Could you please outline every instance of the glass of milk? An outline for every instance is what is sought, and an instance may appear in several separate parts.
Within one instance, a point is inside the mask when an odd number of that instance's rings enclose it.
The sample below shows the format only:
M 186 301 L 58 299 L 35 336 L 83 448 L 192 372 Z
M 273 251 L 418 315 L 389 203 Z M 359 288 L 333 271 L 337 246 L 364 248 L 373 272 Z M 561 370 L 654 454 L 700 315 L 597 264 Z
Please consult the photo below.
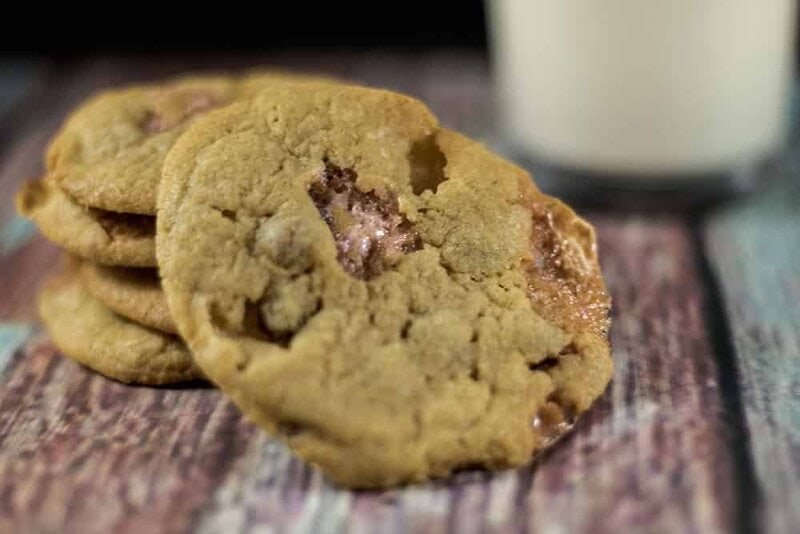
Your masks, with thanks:
M 494 68 L 498 91 L 502 137 L 516 150 L 559 168 L 593 172 L 644 187 L 656 182 L 674 186 L 747 167 L 781 151 L 788 129 L 788 106 L 794 54 L 795 0 L 487 0 Z

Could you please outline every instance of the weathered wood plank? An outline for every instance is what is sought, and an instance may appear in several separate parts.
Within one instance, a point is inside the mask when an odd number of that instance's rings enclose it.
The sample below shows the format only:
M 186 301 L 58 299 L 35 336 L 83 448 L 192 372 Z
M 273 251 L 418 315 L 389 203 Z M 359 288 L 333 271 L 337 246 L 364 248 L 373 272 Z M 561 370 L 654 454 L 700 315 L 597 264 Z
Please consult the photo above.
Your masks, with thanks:
M 61 264 L 61 252 L 57 247 L 35 233 L 32 238 L 12 254 L 4 258 L 0 258 L 0 265 L 3 269 L 0 278 L 0 325 L 5 321 L 31 324 L 37 322 L 36 301 L 36 295 L 39 287 L 48 275 L 57 271 Z
M 230 463 L 223 469 L 201 449 L 182 459 L 181 471 L 199 470 L 198 477 L 210 480 L 207 470 L 215 470 L 219 485 L 172 487 L 168 491 L 204 492 L 204 505 L 191 514 L 199 531 L 218 532 L 239 526 L 336 527 L 365 531 L 379 526 L 437 531 L 478 529 L 513 531 L 533 529 L 609 530 L 633 526 L 722 532 L 733 525 L 737 497 L 714 364 L 700 310 L 701 289 L 693 263 L 687 226 L 679 221 L 617 220 L 603 216 L 599 225 L 604 265 L 615 300 L 615 326 L 612 332 L 617 372 L 608 394 L 565 441 L 532 468 L 500 474 L 465 473 L 452 482 L 375 494 L 352 494 L 329 487 L 320 476 L 290 457 L 287 451 L 258 432 L 228 456 Z M 112 421 L 132 425 L 125 417 L 132 411 L 142 416 L 137 425 L 148 427 L 171 417 L 181 417 L 185 427 L 200 428 L 213 409 L 207 391 L 170 391 L 126 387 L 106 381 L 55 357 L 47 347 L 19 356 L 0 392 L 0 476 L 13 465 L 27 473 L 33 485 L 45 459 L 36 452 L 41 441 L 25 432 L 56 426 L 70 435 L 85 426 L 109 424 L 103 433 L 127 432 Z M 64 464 L 47 474 L 47 484 L 78 485 L 88 497 L 131 480 L 147 480 L 142 487 L 152 487 L 153 451 L 129 459 L 131 443 L 108 449 L 93 447 L 81 456 L 63 458 Z M 30 517 L 55 517 L 83 528 L 114 526 L 119 518 L 92 517 L 78 502 L 69 501 L 69 512 L 60 510 L 54 496 L 41 505 L 29 500 L 0 512 L 9 525 Z M 100 389 L 105 402 L 79 423 L 64 414 L 85 410 L 87 382 Z M 137 525 L 153 512 L 139 502 L 124 504 L 127 520 Z M 167 438 L 153 431 L 136 446 L 159 451 Z M 194 448 L 198 436 L 170 434 L 171 448 Z M 225 430 L 204 429 L 204 447 L 226 442 Z M 93 481 L 69 478 L 76 465 L 96 469 Z M 2 476 L 12 494 L 29 492 L 19 480 Z M 119 510 L 121 496 L 104 497 L 104 509 Z M 98 466 L 125 463 L 126 469 L 114 472 L 98 470 Z M 83 450 L 83 440 L 92 438 L 82 431 L 70 444 Z M 38 402 L 16 406 L 23 391 Z M 157 402 L 163 411 L 153 412 L 144 407 Z M 84 499 L 85 506 L 96 509 L 93 499 Z M 12 272 L 26 272 L 22 265 Z
M 57 355 L 48 341 L 41 338 L 29 345 L 10 365 L 0 392 L 0 532 L 184 532 L 226 472 L 257 430 L 242 419 L 237 410 L 214 389 L 164 389 L 128 387 L 100 377 Z
M 27 340 L 32 328 L 29 324 L 21 323 L 2 323 L 0 326 L 0 376 L 15 353 L 23 343 Z
M 726 313 L 729 318 L 736 366 L 756 477 L 760 487 L 763 507 L 758 509 L 758 523 L 770 532 L 792 532 L 800 522 L 800 385 L 800 174 L 796 170 L 765 194 L 729 206 L 712 215 L 705 229 L 705 239 L 710 261 L 718 277 Z

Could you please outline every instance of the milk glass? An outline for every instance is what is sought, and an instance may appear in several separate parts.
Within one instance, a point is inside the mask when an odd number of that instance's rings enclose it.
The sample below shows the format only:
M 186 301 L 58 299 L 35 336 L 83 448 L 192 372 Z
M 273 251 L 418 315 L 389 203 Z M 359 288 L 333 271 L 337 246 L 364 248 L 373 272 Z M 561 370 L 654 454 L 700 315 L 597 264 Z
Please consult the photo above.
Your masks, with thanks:
M 488 0 L 493 66 L 498 93 L 501 136 L 519 152 L 559 167 L 599 173 L 629 182 L 702 180 L 704 176 L 747 167 L 779 152 L 786 141 L 790 82 L 792 78 L 796 0 Z

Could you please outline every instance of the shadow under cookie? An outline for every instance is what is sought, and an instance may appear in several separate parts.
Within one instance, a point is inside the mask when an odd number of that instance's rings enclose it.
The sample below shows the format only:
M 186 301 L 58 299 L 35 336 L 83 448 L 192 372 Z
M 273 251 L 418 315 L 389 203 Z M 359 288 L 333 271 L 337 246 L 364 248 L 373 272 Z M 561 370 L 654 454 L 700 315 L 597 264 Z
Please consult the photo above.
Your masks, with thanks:
M 109 212 L 83 206 L 46 179 L 25 183 L 16 194 L 17 209 L 23 215 L 31 219 L 48 239 L 72 253 L 85 259 L 102 264 L 138 267 L 153 267 L 157 265 L 155 255 L 155 218 L 149 216 Z
M 150 385 L 162 385 L 202 379 L 204 375 L 196 366 L 188 349 L 178 338 L 132 322 L 116 314 L 89 295 L 73 272 L 67 272 L 48 281 L 40 293 L 38 301 L 39 312 L 55 344 L 63 354 L 107 377 L 126 383 Z

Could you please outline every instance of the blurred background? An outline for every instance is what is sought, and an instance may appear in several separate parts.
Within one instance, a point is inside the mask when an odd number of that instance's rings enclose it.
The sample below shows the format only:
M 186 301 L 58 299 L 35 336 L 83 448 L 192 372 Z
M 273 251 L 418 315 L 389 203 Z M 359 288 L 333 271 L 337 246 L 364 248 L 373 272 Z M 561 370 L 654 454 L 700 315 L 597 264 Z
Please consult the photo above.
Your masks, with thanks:
M 628 0 L 582 3 L 576 0 L 469 0 L 453 4 L 413 0 L 390 6 L 347 3 L 311 5 L 291 3 L 261 9 L 240 5 L 189 8 L 152 3 L 106 7 L 100 13 L 89 7 L 56 8 L 39 14 L 35 8 L 20 7 L 20 30 L 0 34 L 0 118 L 8 125 L 29 117 L 30 109 L 12 105 L 17 99 L 44 91 L 44 98 L 53 98 L 52 83 L 64 84 L 64 78 L 88 68 L 107 85 L 156 78 L 188 70 L 234 68 L 263 65 L 322 72 L 407 92 L 426 101 L 446 125 L 486 141 L 503 153 L 534 170 L 542 187 L 577 201 L 598 198 L 617 200 L 620 191 L 658 191 L 705 198 L 755 189 L 771 171 L 763 167 L 785 151 L 790 112 L 789 82 L 797 65 L 796 8 L 794 0 L 774 0 L 764 3 L 734 0 L 722 6 L 695 6 L 689 1 L 644 3 Z M 32 23 L 44 16 L 47 24 Z

